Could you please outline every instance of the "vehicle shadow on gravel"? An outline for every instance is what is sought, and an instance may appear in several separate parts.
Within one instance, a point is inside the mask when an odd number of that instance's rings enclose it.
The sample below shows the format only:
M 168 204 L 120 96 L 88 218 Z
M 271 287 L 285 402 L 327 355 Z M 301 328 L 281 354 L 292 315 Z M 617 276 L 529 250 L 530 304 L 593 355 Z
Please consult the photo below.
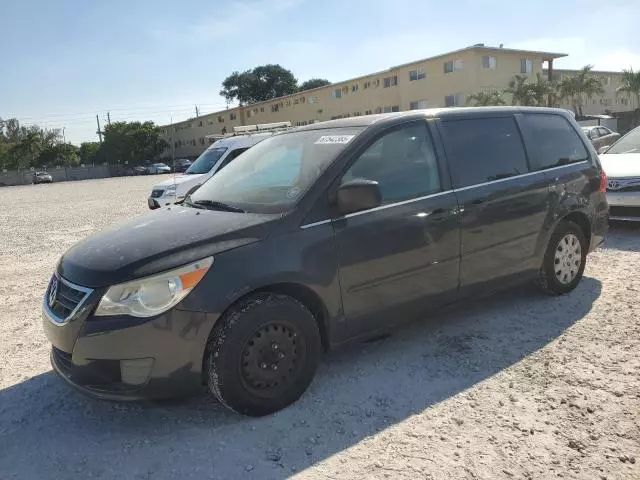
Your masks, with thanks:
M 527 287 L 441 311 L 429 319 L 409 325 L 385 340 L 358 345 L 330 355 L 324 360 L 310 389 L 299 402 L 282 412 L 260 419 L 245 418 L 227 411 L 204 395 L 180 402 L 132 404 L 112 403 L 86 398 L 67 387 L 49 371 L 0 392 L 0 478 L 154 478 L 221 478 L 284 478 L 301 471 L 439 402 L 457 394 L 517 363 L 524 357 L 546 346 L 588 313 L 601 291 L 601 282 L 592 278 L 585 278 L 573 294 L 561 297 L 546 297 Z
M 610 229 L 605 243 L 602 248 L 608 248 L 633 252 L 640 252 L 640 222 L 610 222 Z

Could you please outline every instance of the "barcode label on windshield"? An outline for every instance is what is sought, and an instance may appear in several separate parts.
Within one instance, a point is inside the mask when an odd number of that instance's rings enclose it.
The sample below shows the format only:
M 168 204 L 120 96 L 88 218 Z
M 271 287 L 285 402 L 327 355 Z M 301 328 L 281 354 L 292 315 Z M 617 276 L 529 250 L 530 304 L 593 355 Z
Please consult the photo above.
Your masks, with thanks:
M 335 136 L 322 136 L 313 143 L 317 144 L 345 144 L 349 142 L 355 135 L 337 135 Z

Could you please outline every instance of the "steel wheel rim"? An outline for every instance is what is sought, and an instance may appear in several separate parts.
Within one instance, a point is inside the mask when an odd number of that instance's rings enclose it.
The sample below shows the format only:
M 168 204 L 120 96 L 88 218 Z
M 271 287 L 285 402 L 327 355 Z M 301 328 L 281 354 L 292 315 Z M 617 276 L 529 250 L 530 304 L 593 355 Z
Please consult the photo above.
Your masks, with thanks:
M 577 276 L 582 263 L 582 248 L 578 238 L 574 233 L 569 233 L 560 239 L 556 247 L 554 257 L 554 271 L 556 278 L 561 284 L 566 285 L 570 284 Z
M 243 384 L 254 395 L 265 398 L 271 398 L 284 394 L 295 381 L 299 375 L 306 357 L 306 351 L 304 343 L 300 341 L 300 334 L 298 329 L 290 323 L 283 321 L 274 321 L 263 325 L 251 335 L 243 347 L 240 360 L 240 374 Z

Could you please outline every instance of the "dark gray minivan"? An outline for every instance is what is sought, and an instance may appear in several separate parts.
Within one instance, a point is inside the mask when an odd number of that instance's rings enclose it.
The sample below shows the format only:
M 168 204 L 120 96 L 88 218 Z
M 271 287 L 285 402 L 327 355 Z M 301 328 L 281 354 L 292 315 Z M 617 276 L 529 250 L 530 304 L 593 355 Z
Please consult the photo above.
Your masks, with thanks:
M 297 400 L 313 379 L 321 352 L 426 314 L 438 306 L 532 280 L 552 295 L 570 292 L 581 281 L 587 254 L 601 244 L 607 228 L 606 178 L 593 147 L 568 111 L 542 108 L 488 107 L 428 110 L 358 117 L 320 123 L 274 135 L 244 153 L 182 202 L 131 220 L 78 243 L 62 256 L 44 297 L 44 329 L 53 346 L 51 357 L 54 370 L 71 385 L 100 398 L 129 399 L 169 396 L 199 389 L 204 383 L 223 404 L 240 413 L 257 416 L 276 411 Z

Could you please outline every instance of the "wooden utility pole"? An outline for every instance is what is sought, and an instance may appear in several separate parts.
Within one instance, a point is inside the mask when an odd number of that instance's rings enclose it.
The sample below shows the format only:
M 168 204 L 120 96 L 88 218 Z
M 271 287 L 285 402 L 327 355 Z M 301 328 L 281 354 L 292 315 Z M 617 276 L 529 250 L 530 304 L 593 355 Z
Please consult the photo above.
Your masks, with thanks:
M 98 134 L 100 143 L 102 143 L 102 132 L 100 128 L 99 117 L 99 116 L 100 115 L 96 114 L 97 127 L 97 131 L 96 133 Z

